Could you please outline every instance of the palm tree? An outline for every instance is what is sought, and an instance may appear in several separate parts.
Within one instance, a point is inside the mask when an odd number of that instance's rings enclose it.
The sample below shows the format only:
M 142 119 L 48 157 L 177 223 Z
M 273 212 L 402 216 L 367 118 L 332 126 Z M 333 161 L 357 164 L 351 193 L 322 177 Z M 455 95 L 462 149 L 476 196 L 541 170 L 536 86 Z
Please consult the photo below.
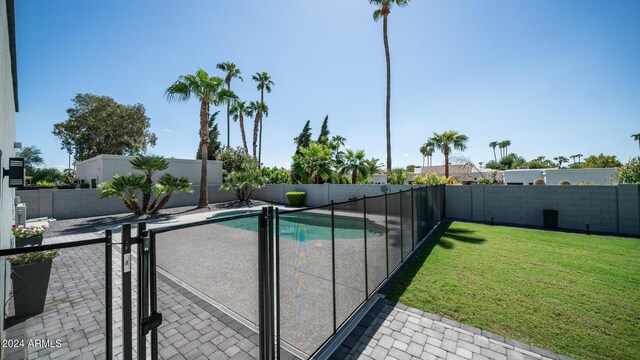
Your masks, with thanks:
M 147 156 L 141 155 L 130 161 L 132 168 L 143 172 L 145 176 L 144 188 L 143 195 L 142 212 L 145 213 L 148 211 L 153 185 L 153 176 L 156 172 L 165 170 L 169 167 L 169 163 L 161 156 L 152 156 L 154 155 Z
M 578 158 L 578 163 L 581 163 L 581 157 L 585 156 L 584 155 L 579 153 L 579 154 L 574 155 Z
M 350 149 L 347 149 L 344 159 L 344 163 L 340 172 L 343 174 L 347 172 L 351 172 L 351 183 L 356 184 L 358 179 L 358 175 L 366 178 L 369 174 L 369 169 L 365 155 L 364 150 L 360 150 L 354 151 Z
M 378 7 L 373 13 L 374 21 L 378 21 L 381 17 L 383 20 L 383 38 L 386 62 L 386 125 L 387 159 L 387 170 L 392 171 L 391 148 L 390 114 L 391 81 L 391 71 L 390 56 L 388 38 L 388 16 L 391 10 L 392 5 L 396 5 L 400 7 L 407 6 L 409 1 L 410 0 L 369 0 L 370 3 Z
M 228 90 L 231 90 L 231 81 L 233 78 L 237 78 L 242 81 L 241 72 L 234 62 L 223 62 L 217 64 L 216 68 L 225 72 L 226 74 L 224 80 Z M 230 111 L 231 101 L 227 101 L 227 143 L 226 147 L 229 148 L 230 146 Z
M 292 171 L 302 177 L 307 182 L 319 183 L 332 177 L 334 163 L 332 159 L 331 151 L 328 147 L 317 143 L 313 142 L 307 147 L 301 148 L 299 154 L 294 155 L 293 160 Z
M 246 101 L 242 101 L 237 100 L 233 104 L 230 109 L 230 113 L 233 117 L 234 121 L 239 122 L 244 151 L 248 154 L 248 147 L 246 138 L 246 134 L 244 124 L 244 116 L 251 117 L 253 116 L 253 111 L 248 105 L 247 107 Z
M 504 156 L 507 156 L 508 154 L 508 148 L 511 144 L 511 141 L 509 140 L 505 140 L 502 142 L 504 145 L 504 150 L 505 148 Z
M 261 94 L 260 102 L 264 109 L 264 93 L 265 89 L 269 94 L 271 91 L 271 87 L 274 83 L 271 78 L 269 74 L 265 72 L 260 72 L 262 73 L 257 73 L 252 76 L 252 79 L 258 83 L 257 88 Z M 261 150 L 262 128 L 262 123 L 263 115 L 262 117 L 262 110 L 259 117 L 257 113 L 256 115 L 256 122 L 259 118 L 259 139 L 258 162 L 260 167 L 261 161 Z
M 429 141 L 433 143 L 435 148 L 441 150 L 444 155 L 445 159 L 445 177 L 449 178 L 449 155 L 453 149 L 457 150 L 462 151 L 466 150 L 467 146 L 466 144 L 469 139 L 466 135 L 460 134 L 458 132 L 450 130 L 445 132 L 441 134 L 434 133 L 434 135 Z
M 489 147 L 492 148 L 494 156 L 494 162 L 497 162 L 497 159 L 495 151 L 496 147 L 500 146 L 498 145 L 500 144 L 496 141 L 493 141 L 489 143 Z
M 207 148 L 209 140 L 209 110 L 210 104 L 216 105 L 237 97 L 233 92 L 223 87 L 224 81 L 222 78 L 209 76 L 206 71 L 200 69 L 193 75 L 181 75 L 176 82 L 166 89 L 165 96 L 169 102 L 176 101 L 188 101 L 192 96 L 200 100 L 200 143 L 202 164 L 201 171 L 200 190 L 198 208 L 203 208 L 208 207 L 207 174 Z
M 379 174 L 383 172 L 384 164 L 379 163 L 380 159 L 376 158 L 372 158 L 367 160 L 366 161 L 366 166 L 367 164 L 369 174 Z
M 425 157 L 429 158 L 428 164 L 430 167 L 431 163 L 431 158 L 435 150 L 434 145 L 434 144 L 429 141 L 428 141 L 421 146 L 419 150 L 420 152 L 423 156 L 423 168 L 425 165 Z
M 260 125 L 262 122 L 262 116 L 268 116 L 268 106 L 262 102 L 253 101 L 249 103 L 248 109 L 255 115 L 253 133 L 253 144 L 252 142 L 253 157 L 258 160 L 258 156 L 256 155 L 258 146 L 258 133 L 262 131 Z
M 554 158 L 554 160 L 556 160 L 558 164 L 558 168 L 562 168 L 561 167 L 563 163 L 567 163 L 569 160 L 569 159 L 563 156 L 559 156 Z
M 638 134 L 634 134 L 630 136 L 633 137 L 636 142 L 637 140 L 640 148 L 640 133 L 636 133 Z

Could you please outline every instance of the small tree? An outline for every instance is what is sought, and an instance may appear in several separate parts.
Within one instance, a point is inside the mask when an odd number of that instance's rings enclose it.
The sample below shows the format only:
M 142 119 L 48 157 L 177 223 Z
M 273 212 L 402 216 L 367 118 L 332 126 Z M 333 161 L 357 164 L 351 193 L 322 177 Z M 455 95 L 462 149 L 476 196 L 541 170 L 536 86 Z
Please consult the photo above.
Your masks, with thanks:
M 235 194 L 238 201 L 248 203 L 253 192 L 261 187 L 265 185 L 265 178 L 262 172 L 258 167 L 256 162 L 245 162 L 242 166 L 242 170 L 236 170 L 231 172 L 220 189 L 226 191 L 233 191 Z
M 640 157 L 636 157 L 631 159 L 628 163 L 621 167 L 618 172 L 618 183 L 627 184 L 640 184 Z
M 98 190 L 98 194 L 100 198 L 109 198 L 115 196 L 121 198 L 125 206 L 136 216 L 149 215 L 155 214 L 167 204 L 173 194 L 177 192 L 192 192 L 191 184 L 188 178 L 184 177 L 179 178 L 167 173 L 161 176 L 158 183 L 153 183 L 153 177 L 156 172 L 164 170 L 168 168 L 168 163 L 162 156 L 139 156 L 130 161 L 134 169 L 141 170 L 144 174 L 132 173 L 121 175 L 115 175 L 112 182 L 106 182 L 99 185 Z M 142 203 L 139 203 L 138 193 L 142 194 Z

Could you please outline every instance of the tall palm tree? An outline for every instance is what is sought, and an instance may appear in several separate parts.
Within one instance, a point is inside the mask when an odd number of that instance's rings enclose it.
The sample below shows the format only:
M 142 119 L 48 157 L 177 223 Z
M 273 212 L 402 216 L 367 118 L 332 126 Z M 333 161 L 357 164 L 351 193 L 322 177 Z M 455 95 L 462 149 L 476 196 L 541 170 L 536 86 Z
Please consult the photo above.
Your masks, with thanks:
M 633 137 L 636 142 L 637 140 L 640 148 L 640 133 L 636 133 L 638 134 L 634 134 L 630 136 Z
M 556 160 L 558 164 L 558 168 L 561 168 L 563 163 L 568 163 L 569 159 L 564 156 L 559 156 L 554 158 L 554 160 Z
M 581 163 L 581 157 L 585 156 L 584 155 L 579 153 L 579 154 L 574 155 L 578 158 L 578 163 Z
M 467 146 L 466 144 L 469 139 L 468 136 L 464 135 L 452 130 L 445 132 L 441 134 L 434 133 L 433 137 L 429 141 L 433 143 L 435 148 L 440 150 L 444 154 L 445 160 L 445 177 L 449 178 L 449 155 L 453 149 L 457 150 L 462 151 L 466 150 Z
M 252 76 L 252 79 L 258 83 L 257 88 L 260 92 L 261 96 L 260 101 L 264 108 L 264 93 L 265 89 L 269 94 L 271 92 L 271 88 L 274 84 L 269 74 L 265 72 L 257 73 Z M 259 117 L 259 142 L 258 158 L 258 163 L 261 164 L 262 127 L 262 123 L 263 117 L 261 111 L 260 116 L 256 115 L 256 120 L 257 122 Z
M 504 156 L 507 156 L 508 154 L 508 148 L 511 144 L 511 141 L 509 140 L 505 140 L 501 142 L 504 146 Z
M 262 102 L 253 101 L 249 103 L 248 109 L 255 115 L 254 121 L 252 149 L 254 158 L 258 159 L 257 153 L 258 143 L 258 133 L 262 131 L 260 125 L 262 122 L 262 116 L 268 116 L 268 106 Z
M 195 74 L 181 75 L 176 82 L 167 88 L 165 92 L 165 96 L 169 102 L 176 101 L 186 101 L 193 97 L 197 98 L 200 102 L 200 143 L 202 164 L 201 171 L 200 190 L 198 208 L 203 208 L 208 207 L 207 174 L 207 148 L 209 140 L 209 108 L 211 104 L 216 105 L 237 97 L 233 92 L 223 87 L 224 81 L 222 78 L 209 76 L 206 71 L 199 69 Z
M 226 73 L 224 80 L 228 90 L 231 90 L 231 81 L 233 78 L 237 78 L 242 81 L 243 81 L 240 70 L 235 63 L 231 62 L 224 62 L 216 64 L 216 68 Z M 226 147 L 229 148 L 230 146 L 230 111 L 231 101 L 228 101 L 226 105 L 227 105 L 227 142 Z
M 383 19 L 383 39 L 386 62 L 386 136 L 387 158 L 387 170 L 392 171 L 391 148 L 390 114 L 391 81 L 391 71 L 390 56 L 388 38 L 388 16 L 391 10 L 392 5 L 396 5 L 400 7 L 407 6 L 409 1 L 410 0 L 369 0 L 369 2 L 378 8 L 373 13 L 374 22 Z
M 347 149 L 345 155 L 344 159 L 344 163 L 340 172 L 344 174 L 351 171 L 351 183 L 356 184 L 358 179 L 358 175 L 366 178 L 369 174 L 369 168 L 364 150 L 359 150 L 355 151 L 351 149 Z
M 493 141 L 489 143 L 489 147 L 492 148 L 494 156 L 494 162 L 497 162 L 497 159 L 495 150 L 499 145 L 500 144 L 496 141 Z
M 428 164 L 430 167 L 431 163 L 431 158 L 435 150 L 434 145 L 434 144 L 428 141 L 421 146 L 419 151 L 423 156 L 423 168 L 425 165 L 425 157 L 429 158 Z
M 236 100 L 233 104 L 230 109 L 230 113 L 235 121 L 239 122 L 244 151 L 248 154 L 248 147 L 246 138 L 246 134 L 244 124 L 244 116 L 251 117 L 253 116 L 253 112 L 252 108 L 247 105 L 246 101 L 242 101 Z

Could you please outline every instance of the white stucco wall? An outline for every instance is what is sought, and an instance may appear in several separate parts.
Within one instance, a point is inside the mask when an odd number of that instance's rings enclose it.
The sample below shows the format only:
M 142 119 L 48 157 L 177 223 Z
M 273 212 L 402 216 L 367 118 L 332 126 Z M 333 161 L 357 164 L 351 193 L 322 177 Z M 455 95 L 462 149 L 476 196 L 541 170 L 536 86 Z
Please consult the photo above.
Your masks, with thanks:
M 13 147 L 15 140 L 15 111 L 13 87 L 13 78 L 11 70 L 11 59 L 9 47 L 9 39 L 7 13 L 6 4 L 4 0 L 0 0 L 0 150 L 2 153 L 0 163 L 0 169 L 4 168 L 8 168 L 8 158 L 13 157 L 15 153 Z M 0 190 L 0 248 L 7 248 L 10 246 L 11 238 L 10 228 L 13 222 L 13 206 L 14 190 L 8 187 L 8 178 L 2 176 Z M 6 263 L 4 259 L 0 259 L 0 290 L 6 289 L 7 280 L 6 269 Z M 0 328 L 3 328 L 4 310 L 4 306 L 2 306 L 0 312 Z M 4 305 L 6 300 L 4 297 L 5 291 L 0 291 L 0 303 Z
M 524 169 L 520 170 L 508 170 L 504 171 L 504 184 L 515 184 L 521 183 L 524 185 L 532 184 L 536 179 L 540 178 L 544 178 L 544 174 L 542 169 Z
M 97 184 L 106 181 L 110 181 L 115 174 L 124 174 L 133 172 L 129 161 L 135 158 L 131 156 L 109 155 L 99 155 L 99 156 L 76 163 L 77 176 L 79 180 L 91 184 L 91 179 L 96 179 Z M 164 171 L 158 172 L 157 178 L 167 172 L 178 177 L 187 176 L 194 185 L 200 185 L 200 176 L 201 160 L 179 159 L 172 159 L 168 158 L 169 168 Z M 218 161 L 208 160 L 208 185 L 222 184 L 222 162 Z
M 547 185 L 558 185 L 561 180 L 569 180 L 574 185 L 580 183 L 588 182 L 593 185 L 610 185 L 613 176 L 616 171 L 616 168 L 592 168 L 588 169 L 545 169 L 545 179 Z

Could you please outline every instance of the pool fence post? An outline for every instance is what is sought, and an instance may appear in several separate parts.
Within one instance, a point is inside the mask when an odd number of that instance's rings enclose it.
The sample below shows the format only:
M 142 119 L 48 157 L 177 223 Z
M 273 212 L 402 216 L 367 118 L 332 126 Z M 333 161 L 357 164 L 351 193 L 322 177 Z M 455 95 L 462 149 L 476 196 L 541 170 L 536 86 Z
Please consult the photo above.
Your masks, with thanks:
M 122 307 L 123 345 L 123 360 L 132 360 L 132 319 L 131 308 L 132 304 L 131 283 L 131 224 L 122 224 L 121 241 L 121 256 L 122 278 Z
M 335 201 L 331 200 L 331 243 L 332 265 L 332 296 L 333 318 L 333 332 L 335 335 L 337 328 L 336 301 L 336 281 L 335 258 L 335 222 L 334 218 L 335 214 L 335 209 L 334 202 Z

